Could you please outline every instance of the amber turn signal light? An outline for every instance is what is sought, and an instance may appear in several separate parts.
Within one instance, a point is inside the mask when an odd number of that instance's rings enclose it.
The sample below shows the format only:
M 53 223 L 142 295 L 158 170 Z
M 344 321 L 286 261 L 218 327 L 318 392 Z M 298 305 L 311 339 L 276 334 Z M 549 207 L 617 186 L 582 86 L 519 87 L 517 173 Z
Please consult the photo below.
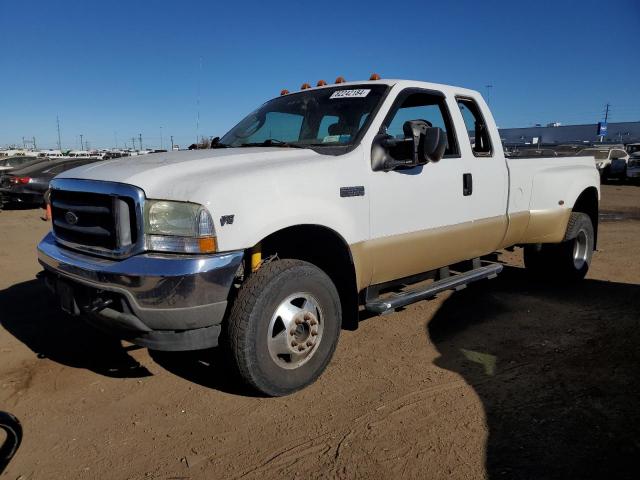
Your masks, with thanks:
M 199 247 L 201 253 L 212 253 L 216 252 L 217 246 L 215 237 L 203 237 L 198 239 Z

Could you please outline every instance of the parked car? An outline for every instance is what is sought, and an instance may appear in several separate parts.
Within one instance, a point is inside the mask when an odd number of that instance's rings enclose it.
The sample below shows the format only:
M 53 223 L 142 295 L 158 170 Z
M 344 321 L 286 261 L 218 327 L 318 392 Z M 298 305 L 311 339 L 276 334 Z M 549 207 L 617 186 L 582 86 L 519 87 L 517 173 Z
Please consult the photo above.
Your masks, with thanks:
M 640 151 L 638 151 L 631 155 L 627 163 L 626 175 L 628 180 L 633 183 L 640 184 Z
M 42 205 L 44 193 L 48 190 L 50 181 L 57 175 L 67 170 L 96 161 L 95 159 L 53 160 L 43 160 L 23 168 L 12 171 L 8 174 L 5 174 L 0 177 L 0 194 L 3 204 Z
M 42 158 L 27 156 L 11 156 L 13 157 L 0 158 L 0 174 L 2 174 L 18 168 L 24 168 L 28 166 L 42 161 Z
M 623 180 L 625 177 L 626 165 L 629 155 L 622 147 L 595 147 L 581 150 L 577 155 L 584 156 L 593 156 L 602 181 L 606 181 L 612 179 Z M 613 171 L 611 167 L 613 160 L 622 160 L 622 162 L 616 162 L 617 164 Z
M 478 92 L 458 87 L 404 80 L 370 80 L 286 91 L 257 108 L 209 149 L 151 154 L 139 161 L 117 159 L 64 172 L 51 182 L 52 231 L 37 246 L 47 284 L 56 292 L 63 310 L 85 319 L 113 335 L 156 350 L 193 350 L 217 346 L 222 333 L 235 369 L 247 384 L 266 395 L 286 395 L 311 383 L 324 371 L 334 352 L 343 322 L 353 326 L 361 309 L 380 315 L 499 273 L 503 265 L 480 258 L 502 248 L 525 245 L 525 266 L 537 275 L 564 281 L 583 279 L 588 269 L 596 242 L 600 182 L 593 157 L 505 157 L 493 115 Z
M 640 143 L 633 143 L 631 144 L 627 144 L 625 148 L 625 149 L 630 156 L 640 156 Z

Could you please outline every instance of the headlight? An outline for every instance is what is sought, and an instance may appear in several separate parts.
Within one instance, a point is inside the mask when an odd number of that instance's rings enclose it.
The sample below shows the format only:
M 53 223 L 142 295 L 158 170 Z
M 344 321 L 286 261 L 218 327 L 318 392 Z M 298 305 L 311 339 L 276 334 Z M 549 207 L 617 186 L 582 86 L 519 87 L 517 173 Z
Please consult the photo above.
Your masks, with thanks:
M 145 204 L 144 220 L 145 224 L 145 249 L 153 251 L 187 253 L 211 253 L 216 251 L 216 240 L 213 220 L 208 210 L 203 206 L 193 203 L 158 200 L 148 200 Z

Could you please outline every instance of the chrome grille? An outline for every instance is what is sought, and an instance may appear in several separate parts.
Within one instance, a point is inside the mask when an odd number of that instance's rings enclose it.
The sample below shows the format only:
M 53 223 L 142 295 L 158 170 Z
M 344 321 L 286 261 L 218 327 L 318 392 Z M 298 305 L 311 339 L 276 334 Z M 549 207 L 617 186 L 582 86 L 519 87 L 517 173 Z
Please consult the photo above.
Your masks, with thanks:
M 142 248 L 142 236 L 141 225 L 143 194 L 141 190 L 128 185 L 83 180 L 63 179 L 54 179 L 51 184 L 51 203 L 53 232 L 58 242 L 72 248 L 110 257 L 123 257 Z

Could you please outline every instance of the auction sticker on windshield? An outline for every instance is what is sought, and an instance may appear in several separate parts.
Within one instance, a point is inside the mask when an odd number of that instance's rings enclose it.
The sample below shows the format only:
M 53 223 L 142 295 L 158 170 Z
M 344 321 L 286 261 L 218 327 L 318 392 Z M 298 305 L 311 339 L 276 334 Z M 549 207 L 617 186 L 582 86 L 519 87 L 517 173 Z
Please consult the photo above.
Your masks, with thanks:
M 366 97 L 371 90 L 369 89 L 352 89 L 348 90 L 343 90 L 335 91 L 330 97 L 330 99 L 345 98 L 361 98 Z

